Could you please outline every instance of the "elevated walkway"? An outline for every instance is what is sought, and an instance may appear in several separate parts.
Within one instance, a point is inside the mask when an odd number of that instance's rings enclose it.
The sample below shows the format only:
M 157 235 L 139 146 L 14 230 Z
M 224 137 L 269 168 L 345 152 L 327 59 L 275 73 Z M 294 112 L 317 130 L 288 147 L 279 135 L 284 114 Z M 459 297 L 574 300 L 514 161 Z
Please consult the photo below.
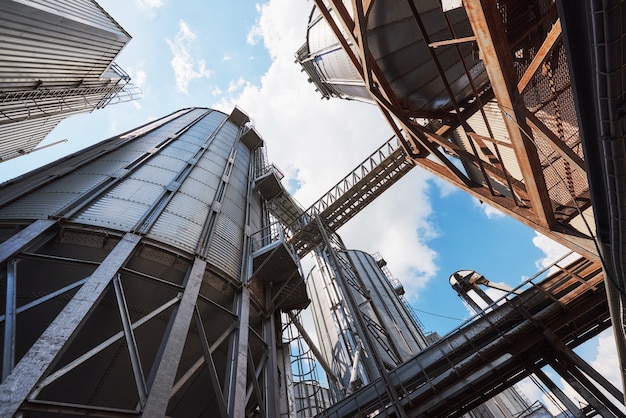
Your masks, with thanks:
M 610 318 L 605 296 L 604 279 L 600 263 L 581 258 L 558 273 L 530 287 L 504 304 L 479 315 L 399 367 L 389 372 L 389 378 L 398 394 L 398 399 L 389 399 L 383 380 L 379 379 L 324 411 L 319 417 L 375 416 L 379 414 L 386 417 L 386 410 L 393 404 L 401 404 L 408 416 L 459 416 L 546 365 L 551 365 L 556 369 L 567 363 L 572 371 L 581 370 L 581 366 L 572 363 L 572 349 L 593 337 L 610 326 Z M 604 407 L 609 409 L 603 416 L 624 416 L 620 411 L 611 411 L 610 402 L 605 403 L 601 393 L 592 393 L 593 397 L 600 399 L 598 409 Z M 594 391 L 593 385 L 587 384 L 588 390 Z
M 295 249 L 299 257 L 306 255 L 320 242 L 321 238 L 320 232 L 314 219 L 318 214 L 324 225 L 335 231 L 358 213 L 414 167 L 413 163 L 408 160 L 404 151 L 394 136 L 370 155 L 350 173 L 341 180 L 317 201 L 305 210 L 283 189 L 275 175 L 270 172 L 259 178 L 257 187 L 264 190 L 264 196 L 268 197 L 270 212 L 282 223 L 288 226 L 290 233 L 289 242 Z

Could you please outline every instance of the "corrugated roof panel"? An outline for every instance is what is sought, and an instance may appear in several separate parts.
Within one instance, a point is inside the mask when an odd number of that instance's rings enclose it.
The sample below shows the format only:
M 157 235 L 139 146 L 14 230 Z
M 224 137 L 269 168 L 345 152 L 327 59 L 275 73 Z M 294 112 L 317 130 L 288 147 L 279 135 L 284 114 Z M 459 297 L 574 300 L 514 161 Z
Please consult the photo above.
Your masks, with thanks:
M 81 211 L 71 218 L 72 221 L 90 225 L 99 226 L 124 231 L 130 231 L 149 208 L 148 205 L 126 199 L 122 199 L 108 196 L 104 196 L 96 200 L 85 209 Z
M 197 225 L 191 222 L 181 222 L 181 218 L 177 215 L 169 212 L 163 212 L 159 218 L 147 234 L 148 237 L 176 247 L 191 253 L 195 253 L 201 230 Z
M 158 155 L 147 164 L 143 165 L 132 174 L 132 178 L 161 185 L 166 186 L 175 178 L 179 171 L 185 163 L 176 159 Z

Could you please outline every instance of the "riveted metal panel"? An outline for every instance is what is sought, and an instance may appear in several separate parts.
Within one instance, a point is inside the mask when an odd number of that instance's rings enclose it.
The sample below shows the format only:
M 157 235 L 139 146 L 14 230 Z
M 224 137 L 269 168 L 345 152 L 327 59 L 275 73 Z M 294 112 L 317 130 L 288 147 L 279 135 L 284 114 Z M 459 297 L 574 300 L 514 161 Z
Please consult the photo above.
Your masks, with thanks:
M 165 210 L 150 230 L 147 236 L 183 249 L 191 253 L 195 252 L 205 222 L 209 212 L 210 208 L 206 203 L 185 194 L 179 192 L 174 197 Z
M 34 194 L 28 195 L 18 201 L 0 209 L 0 218 L 23 219 L 43 219 L 57 212 L 80 195 L 75 193 L 61 192 L 53 192 L 49 193 L 42 192 Z
M 109 196 L 105 196 L 98 199 L 90 205 L 84 210 L 79 212 L 76 216 L 72 217 L 72 221 L 90 225 L 99 226 L 124 231 L 130 231 L 149 208 L 147 204 L 116 197 Z
M 217 190 L 220 180 L 218 176 L 200 167 L 195 167 L 191 172 L 189 177 L 181 186 L 180 191 L 189 195 L 197 198 L 207 203 L 211 203 L 213 200 L 215 191 Z
M 198 148 L 199 147 L 195 144 L 181 140 L 179 140 L 165 148 L 160 152 L 160 156 L 164 156 L 177 159 L 181 161 L 187 161 L 194 155 Z
M 238 280 L 240 276 L 241 260 L 243 248 L 242 247 L 242 239 L 232 240 L 239 231 L 233 220 L 222 214 L 218 218 L 216 223 L 215 232 L 212 237 L 211 244 L 207 257 L 208 261 L 212 264 L 218 266 L 234 279 Z
M 132 178 L 128 178 L 123 181 L 106 194 L 107 197 L 122 199 L 142 204 L 148 206 L 152 205 L 165 189 L 163 186 L 152 183 L 142 181 Z
M 154 157 L 149 163 L 142 166 L 135 172 L 133 173 L 132 177 L 139 180 L 150 182 L 166 186 L 176 177 L 178 171 L 184 166 L 184 162 L 176 159 L 159 155 Z

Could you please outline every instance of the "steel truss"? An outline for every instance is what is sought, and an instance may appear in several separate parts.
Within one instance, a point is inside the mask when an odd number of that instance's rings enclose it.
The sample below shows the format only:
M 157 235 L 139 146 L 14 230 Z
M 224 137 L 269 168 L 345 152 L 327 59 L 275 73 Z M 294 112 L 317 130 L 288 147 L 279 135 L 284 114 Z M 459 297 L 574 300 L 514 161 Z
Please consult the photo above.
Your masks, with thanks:
M 589 404 L 589 410 L 604 417 L 620 417 L 624 414 L 614 405 L 621 400 L 622 394 L 571 350 L 610 326 L 610 318 L 604 291 L 604 282 L 600 265 L 581 258 L 552 276 L 537 283 L 529 282 L 522 293 L 509 299 L 506 304 L 496 304 L 403 364 L 388 373 L 387 379 L 380 378 L 324 411 L 322 417 L 371 416 L 395 416 L 391 408 L 403 407 L 408 416 L 459 416 L 484 402 L 501 391 L 534 373 L 551 388 L 555 386 L 540 369 L 548 364 L 576 388 Z M 578 417 L 584 413 L 570 402 L 565 405 Z M 392 385 L 398 396 L 380 396 L 388 393 L 387 385 Z M 600 391 L 597 387 L 603 387 L 607 392 Z
M 481 200 L 486 201 L 510 216 L 585 256 L 598 259 L 592 232 L 585 223 L 592 219 L 589 193 L 581 145 L 577 137 L 576 117 L 571 99 L 571 86 L 568 81 L 567 66 L 562 63 L 564 55 L 559 21 L 555 6 L 535 10 L 535 19 L 530 28 L 513 27 L 511 22 L 502 23 L 503 15 L 519 13 L 528 3 L 504 2 L 500 11 L 494 3 L 470 0 L 463 2 L 476 36 L 457 39 L 452 25 L 448 20 L 449 39 L 432 42 L 414 2 L 407 0 L 415 25 L 428 47 L 428 52 L 449 95 L 451 110 L 438 112 L 414 111 L 405 107 L 395 94 L 386 75 L 368 45 L 367 19 L 376 1 L 354 1 L 350 10 L 339 0 L 315 0 L 315 4 L 335 34 L 366 87 L 401 142 L 406 155 L 417 165 L 443 178 Z M 479 49 L 491 82 L 487 89 L 472 85 L 474 95 L 460 103 L 453 93 L 440 62 L 441 50 L 456 50 L 471 83 L 473 78 L 458 45 L 473 42 Z M 495 124 L 505 124 L 508 138 L 496 137 Z M 503 153 L 512 151 L 516 159 L 515 167 L 507 165 Z M 475 126 L 483 124 L 486 128 L 485 134 L 477 133 Z M 455 159 L 462 161 L 463 169 L 454 164 Z M 514 54 L 523 57 L 513 64 Z M 513 175 L 514 167 L 520 176 Z
M 5 263 L 6 294 L 5 313 L 0 319 L 4 332 L 0 416 L 12 416 L 20 411 L 39 411 L 69 415 L 87 415 L 109 417 L 217 414 L 222 417 L 242 416 L 254 411 L 261 416 L 275 416 L 279 387 L 267 384 L 275 380 L 276 354 L 269 348 L 276 345 L 274 316 L 263 315 L 250 299 L 249 289 L 224 280 L 221 292 L 214 294 L 206 289 L 218 284 L 219 276 L 199 257 L 192 259 L 145 241 L 135 234 L 103 236 L 92 230 L 63 226 L 54 221 L 37 221 L 0 245 L 1 260 Z M 89 242 L 103 244 L 81 259 L 63 254 L 76 242 Z M 49 321 L 37 330 L 20 328 L 21 319 L 29 315 L 47 317 Z M 29 282 L 49 280 L 49 293 L 32 293 Z M 88 373 L 89 379 L 80 378 L 83 373 Z

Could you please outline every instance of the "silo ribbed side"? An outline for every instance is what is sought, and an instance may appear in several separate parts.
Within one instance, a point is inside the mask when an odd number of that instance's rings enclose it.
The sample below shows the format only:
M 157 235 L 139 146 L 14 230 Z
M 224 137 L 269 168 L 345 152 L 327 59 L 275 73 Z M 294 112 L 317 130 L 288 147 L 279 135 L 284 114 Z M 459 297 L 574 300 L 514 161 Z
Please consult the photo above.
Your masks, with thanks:
M 253 273 L 250 236 L 265 226 L 262 196 L 255 190 L 254 165 L 262 142 L 241 142 L 249 120 L 238 108 L 229 115 L 209 109 L 191 107 L 105 141 L 0 186 L 0 261 L 6 264 L 1 284 L 6 301 L 3 307 L 3 381 L 0 385 L 0 415 L 29 410 L 33 416 L 49 416 L 52 408 L 70 415 L 89 410 L 94 416 L 139 411 L 147 417 L 156 412 L 178 417 L 205 416 L 222 405 L 237 417 L 262 405 L 273 411 L 264 398 L 279 399 L 265 390 L 251 397 L 247 391 L 253 380 L 277 379 L 269 352 L 277 346 L 274 317 L 275 302 L 247 288 Z M 264 264 L 265 280 L 271 280 L 272 256 Z M 285 259 L 278 260 L 283 273 Z M 245 371 L 252 366 L 259 374 Z

